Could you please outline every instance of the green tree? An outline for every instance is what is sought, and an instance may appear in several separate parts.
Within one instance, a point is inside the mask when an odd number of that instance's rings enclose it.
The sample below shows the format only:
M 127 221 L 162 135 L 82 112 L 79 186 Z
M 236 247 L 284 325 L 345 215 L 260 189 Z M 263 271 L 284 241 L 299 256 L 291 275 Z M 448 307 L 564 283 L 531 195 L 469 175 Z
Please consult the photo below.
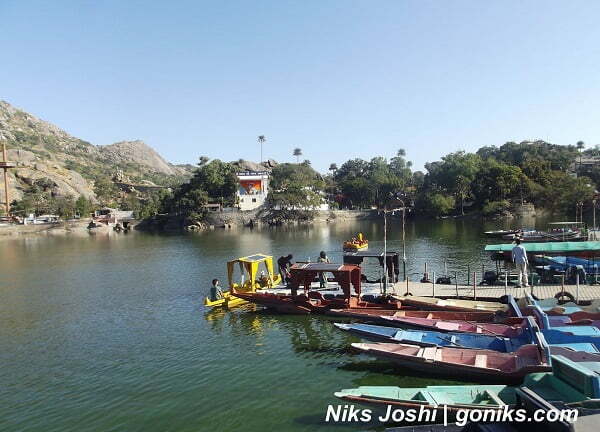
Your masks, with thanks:
M 80 217 L 89 217 L 94 208 L 93 202 L 88 198 L 82 195 L 81 194 L 75 202 L 75 209 L 76 213 L 80 215 Z
M 325 180 L 308 164 L 293 164 L 286 163 L 276 166 L 272 171 L 270 181 L 270 191 L 267 200 L 270 207 L 281 209 L 293 209 L 316 208 L 323 202 L 323 196 L 322 192 L 325 186 Z
M 260 146 L 260 161 L 262 164 L 263 160 L 263 146 L 266 141 L 266 137 L 263 135 L 259 135 L 257 139 L 258 142 Z
M 295 148 L 293 151 L 293 156 L 297 157 L 296 158 L 298 164 L 299 162 L 299 157 L 303 155 L 302 150 L 301 148 Z

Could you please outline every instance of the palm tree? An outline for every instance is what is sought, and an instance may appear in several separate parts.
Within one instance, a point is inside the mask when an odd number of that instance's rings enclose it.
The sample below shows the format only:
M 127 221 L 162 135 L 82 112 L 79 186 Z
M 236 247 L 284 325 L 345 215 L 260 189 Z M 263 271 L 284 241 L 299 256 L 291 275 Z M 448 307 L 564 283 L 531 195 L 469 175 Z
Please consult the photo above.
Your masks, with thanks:
M 581 140 L 576 143 L 576 146 L 579 152 L 579 156 L 580 161 L 579 166 L 579 170 L 581 170 L 582 160 L 582 151 L 585 146 L 585 143 Z
M 263 145 L 265 141 L 266 143 L 266 137 L 263 135 L 259 135 L 257 139 L 257 140 L 260 145 L 260 150 L 261 148 L 260 155 L 261 153 L 260 160 L 261 164 L 263 161 Z
M 299 163 L 299 157 L 303 155 L 302 150 L 301 148 L 295 148 L 293 152 L 293 156 L 295 156 L 297 160 L 297 163 Z

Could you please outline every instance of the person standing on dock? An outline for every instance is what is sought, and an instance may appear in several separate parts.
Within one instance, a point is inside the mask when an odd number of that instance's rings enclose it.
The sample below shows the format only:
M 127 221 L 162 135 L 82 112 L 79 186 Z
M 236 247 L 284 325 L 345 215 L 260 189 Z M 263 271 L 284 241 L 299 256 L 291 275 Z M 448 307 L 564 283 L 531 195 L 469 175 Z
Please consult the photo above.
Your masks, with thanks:
M 286 256 L 282 256 L 277 260 L 278 268 L 279 272 L 281 276 L 282 282 L 287 283 L 290 277 L 290 274 L 289 269 L 292 265 L 293 254 L 290 254 Z
M 319 263 L 330 263 L 330 261 L 328 257 L 327 256 L 325 251 L 321 251 L 318 260 Z M 320 272 L 319 275 L 320 288 L 326 288 L 327 284 L 327 281 L 325 277 L 324 272 Z
M 526 249 L 521 245 L 521 239 L 517 237 L 515 240 L 516 246 L 512 250 L 512 259 L 516 266 L 518 274 L 517 288 L 522 287 L 529 287 L 528 280 L 527 270 L 528 265 L 528 261 Z

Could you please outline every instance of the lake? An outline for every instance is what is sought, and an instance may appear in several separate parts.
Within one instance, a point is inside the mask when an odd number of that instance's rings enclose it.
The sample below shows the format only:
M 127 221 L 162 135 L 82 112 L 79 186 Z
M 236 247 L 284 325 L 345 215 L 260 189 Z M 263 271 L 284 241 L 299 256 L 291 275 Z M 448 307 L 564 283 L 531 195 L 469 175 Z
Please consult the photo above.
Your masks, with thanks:
M 327 405 L 340 403 L 333 395 L 335 390 L 363 385 L 421 386 L 443 382 L 420 376 L 408 375 L 386 363 L 349 352 L 349 344 L 359 340 L 333 328 L 333 318 L 313 316 L 284 316 L 254 310 L 251 306 L 229 312 L 207 312 L 202 303 L 214 276 L 226 283 L 226 260 L 260 252 L 280 256 L 292 252 L 297 260 L 314 259 L 325 249 L 333 262 L 341 260 L 341 243 L 361 230 L 370 241 L 370 249 L 383 248 L 383 224 L 379 220 L 287 228 L 215 230 L 197 234 L 179 235 L 121 234 L 75 238 L 66 236 L 17 238 L 0 241 L 0 431 L 145 431 L 312 431 L 365 431 L 364 424 L 336 425 L 324 423 Z M 406 244 L 409 277 L 417 278 L 426 260 L 432 270 L 442 271 L 445 260 L 449 271 L 465 271 L 467 264 L 477 268 L 485 257 L 483 230 L 508 227 L 502 222 L 483 224 L 477 220 L 407 221 Z M 390 221 L 388 249 L 402 251 L 400 220 Z

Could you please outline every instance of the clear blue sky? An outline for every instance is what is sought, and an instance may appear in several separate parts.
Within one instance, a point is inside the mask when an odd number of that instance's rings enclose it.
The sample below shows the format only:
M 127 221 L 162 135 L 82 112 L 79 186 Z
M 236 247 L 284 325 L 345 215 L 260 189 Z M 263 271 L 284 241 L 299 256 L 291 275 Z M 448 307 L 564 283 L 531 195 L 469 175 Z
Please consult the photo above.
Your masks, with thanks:
M 417 169 L 451 151 L 538 138 L 565 145 L 583 139 L 589 146 L 600 142 L 600 1 L 353 1 L 349 0 L 197 1 L 50 1 L 0 0 L 1 34 L 0 97 L 95 144 L 108 144 L 120 140 L 143 139 L 170 161 L 194 163 L 200 155 L 224 159 L 260 159 L 256 136 L 266 134 L 265 156 L 291 162 L 293 147 L 300 147 L 318 170 L 354 157 L 392 156 L 398 148 L 404 148 Z

